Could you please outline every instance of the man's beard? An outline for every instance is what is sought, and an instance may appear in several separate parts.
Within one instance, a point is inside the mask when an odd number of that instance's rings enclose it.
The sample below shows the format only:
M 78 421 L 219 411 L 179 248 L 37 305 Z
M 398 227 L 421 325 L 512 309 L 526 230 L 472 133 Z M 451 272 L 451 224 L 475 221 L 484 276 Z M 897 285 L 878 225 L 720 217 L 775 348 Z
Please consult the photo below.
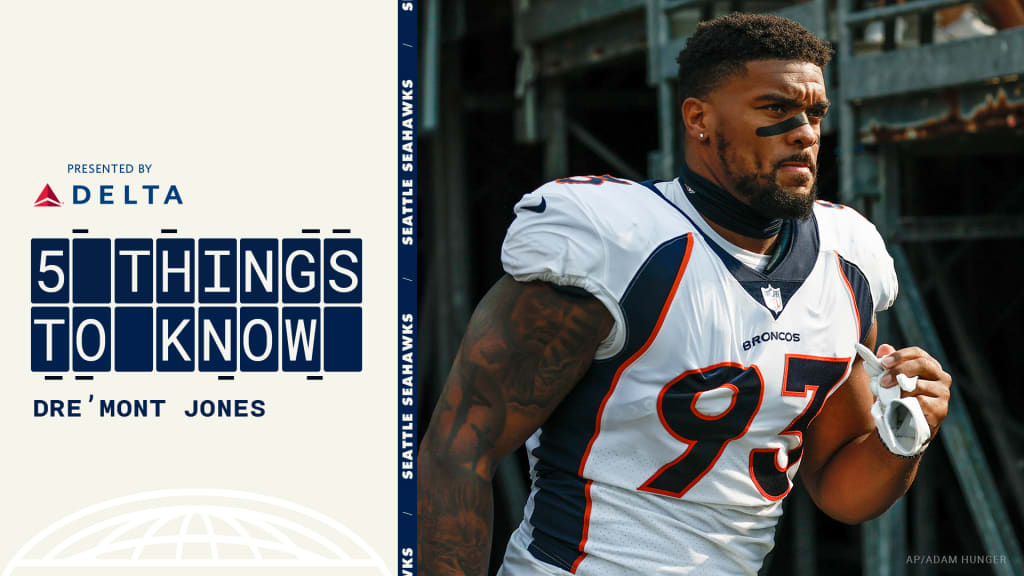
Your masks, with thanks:
M 737 174 L 731 169 L 727 156 L 729 146 L 720 132 L 717 136 L 718 154 L 727 177 L 737 193 L 747 200 L 750 206 L 764 217 L 774 219 L 793 219 L 804 220 L 811 216 L 817 195 L 817 165 L 808 153 L 798 154 L 783 160 L 766 176 L 757 173 Z M 804 162 L 814 167 L 810 177 L 814 184 L 809 194 L 787 193 L 777 182 L 782 162 Z

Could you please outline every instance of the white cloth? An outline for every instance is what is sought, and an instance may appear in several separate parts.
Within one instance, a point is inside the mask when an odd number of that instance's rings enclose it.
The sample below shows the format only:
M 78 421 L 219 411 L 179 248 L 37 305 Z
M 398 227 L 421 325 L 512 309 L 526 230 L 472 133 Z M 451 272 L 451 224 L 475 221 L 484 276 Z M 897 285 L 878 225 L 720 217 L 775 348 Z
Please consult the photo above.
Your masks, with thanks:
M 887 371 L 871 350 L 861 344 L 857 344 L 857 352 L 864 360 L 864 366 L 871 379 L 871 391 L 877 397 L 870 410 L 880 437 L 889 450 L 895 454 L 905 457 L 912 457 L 922 453 L 930 439 L 930 427 L 923 413 L 920 403 L 916 397 L 901 398 L 901 391 L 913 392 L 916 388 L 917 377 L 908 377 L 903 374 L 896 374 L 897 385 L 887 388 L 881 386 L 880 380 Z

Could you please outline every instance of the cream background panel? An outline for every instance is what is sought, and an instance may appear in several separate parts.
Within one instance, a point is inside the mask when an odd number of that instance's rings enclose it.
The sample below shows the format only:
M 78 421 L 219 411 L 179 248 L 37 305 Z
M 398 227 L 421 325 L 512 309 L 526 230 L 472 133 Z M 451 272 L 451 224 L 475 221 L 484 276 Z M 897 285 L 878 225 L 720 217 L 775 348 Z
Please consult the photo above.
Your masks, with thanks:
M 0 286 L 4 375 L 0 419 L 0 565 L 5 565 L 25 541 L 56 520 L 96 503 L 149 490 L 192 488 L 240 490 L 287 500 L 327 515 L 362 536 L 396 574 L 396 256 L 397 4 L 381 2 L 102 1 L 0 2 L 0 201 L 3 215 L 0 266 L 7 281 Z M 89 228 L 88 237 L 160 237 L 160 228 L 178 228 L 178 237 L 300 237 L 300 228 L 348 228 L 363 241 L 363 372 L 351 374 L 327 373 L 323 382 L 307 382 L 302 374 L 237 374 L 234 382 L 218 382 L 215 374 L 97 374 L 94 381 L 45 382 L 29 366 L 30 238 L 72 236 L 71 228 Z M 32 400 L 85 398 L 91 393 L 100 398 L 168 400 L 162 419 L 100 419 L 93 404 L 81 419 L 39 419 L 32 416 Z M 192 420 L 180 413 L 194 398 L 264 398 L 268 414 L 260 419 Z M 177 185 L 185 205 L 98 206 L 96 197 L 99 184 L 131 185 L 140 199 L 142 184 Z M 152 163 L 152 175 L 67 175 L 66 163 Z M 65 204 L 62 208 L 33 208 L 35 197 L 48 182 Z M 94 190 L 90 205 L 71 205 L 71 184 L 85 184 Z

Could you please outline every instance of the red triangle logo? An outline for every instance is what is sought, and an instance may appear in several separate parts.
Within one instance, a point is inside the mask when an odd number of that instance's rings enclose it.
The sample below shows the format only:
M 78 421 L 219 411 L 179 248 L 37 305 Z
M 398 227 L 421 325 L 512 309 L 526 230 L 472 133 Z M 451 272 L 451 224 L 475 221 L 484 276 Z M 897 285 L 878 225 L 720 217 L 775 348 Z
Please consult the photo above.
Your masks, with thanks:
M 58 207 L 62 206 L 62 202 L 58 199 L 56 195 L 47 183 L 44 188 L 36 199 L 34 206 L 38 207 L 45 206 L 54 206 Z

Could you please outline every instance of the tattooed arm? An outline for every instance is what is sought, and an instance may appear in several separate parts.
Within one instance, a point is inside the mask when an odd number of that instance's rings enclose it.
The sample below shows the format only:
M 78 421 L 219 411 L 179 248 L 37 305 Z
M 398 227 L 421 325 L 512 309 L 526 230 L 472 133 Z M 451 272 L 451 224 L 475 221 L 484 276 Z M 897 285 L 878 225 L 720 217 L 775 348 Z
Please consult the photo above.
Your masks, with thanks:
M 596 348 L 612 327 L 612 316 L 596 298 L 572 296 L 541 282 L 519 283 L 506 275 L 491 289 L 475 311 L 420 448 L 418 459 L 418 497 L 419 573 L 425 576 L 485 576 L 488 566 L 492 517 L 492 478 L 501 459 L 515 450 L 542 424 L 588 369 Z

